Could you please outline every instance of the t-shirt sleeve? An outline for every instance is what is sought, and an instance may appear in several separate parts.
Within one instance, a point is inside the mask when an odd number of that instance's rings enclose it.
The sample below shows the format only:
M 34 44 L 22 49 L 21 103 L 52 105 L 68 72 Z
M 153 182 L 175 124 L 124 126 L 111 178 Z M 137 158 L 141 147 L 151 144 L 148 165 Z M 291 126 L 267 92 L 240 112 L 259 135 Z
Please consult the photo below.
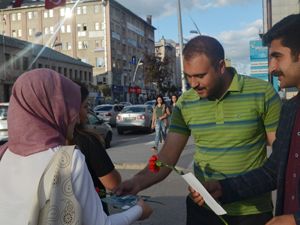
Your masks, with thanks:
M 83 135 L 79 135 L 77 136 L 76 137 L 76 143 L 79 147 L 84 155 L 86 159 L 86 161 L 89 167 L 93 172 L 93 174 L 97 176 L 97 177 L 101 177 L 106 175 L 112 171 L 113 171 L 115 167 L 105 149 L 102 144 L 97 138 L 91 135 L 87 136 Z
M 138 205 L 133 207 L 126 211 L 109 216 L 107 216 L 103 210 L 101 202 L 99 197 L 95 190 L 91 177 L 86 165 L 84 157 L 79 150 L 75 150 L 73 155 L 72 162 L 72 173 L 71 177 L 74 194 L 80 205 L 82 210 L 81 212 L 82 216 L 83 224 L 96 225 L 128 225 L 132 223 L 138 219 L 142 214 L 142 208 Z
M 267 85 L 265 93 L 264 113 L 263 117 L 265 128 L 267 132 L 271 132 L 276 131 L 278 124 L 280 114 L 281 106 L 281 101 L 279 96 L 276 92 L 271 84 L 267 83 Z
M 100 142 L 95 137 L 91 136 L 90 138 L 91 140 L 89 144 L 90 154 L 89 152 L 90 157 L 87 159 L 89 162 L 94 172 L 97 177 L 101 177 L 106 175 L 112 171 L 113 171 L 115 167 L 106 151 L 106 150 Z

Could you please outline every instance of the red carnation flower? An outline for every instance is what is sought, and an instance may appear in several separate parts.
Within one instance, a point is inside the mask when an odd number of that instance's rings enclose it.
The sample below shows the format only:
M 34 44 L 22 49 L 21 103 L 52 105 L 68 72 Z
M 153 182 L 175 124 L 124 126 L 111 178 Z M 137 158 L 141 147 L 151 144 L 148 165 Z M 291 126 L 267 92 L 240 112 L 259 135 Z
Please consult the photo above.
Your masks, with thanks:
M 159 163 L 157 155 L 153 155 L 149 160 L 149 170 L 154 173 L 155 173 L 159 172 L 160 168 L 158 164 L 157 165 L 158 161 Z
M 158 156 L 156 155 L 154 155 L 150 157 L 149 162 L 149 170 L 154 173 L 155 173 L 159 172 L 160 168 L 161 167 L 165 167 L 169 168 L 173 170 L 180 175 L 183 175 L 184 173 L 173 166 L 167 164 L 162 162 L 159 159 L 158 161 Z

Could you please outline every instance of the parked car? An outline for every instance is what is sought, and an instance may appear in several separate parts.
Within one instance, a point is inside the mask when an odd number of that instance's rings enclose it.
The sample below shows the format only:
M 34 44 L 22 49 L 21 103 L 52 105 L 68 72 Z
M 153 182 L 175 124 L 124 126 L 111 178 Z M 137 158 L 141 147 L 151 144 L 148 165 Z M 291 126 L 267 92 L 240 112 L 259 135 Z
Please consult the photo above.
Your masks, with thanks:
M 8 135 L 7 118 L 7 114 L 9 103 L 0 103 L 0 144 L 1 144 L 5 143 L 8 139 Z
M 152 120 L 152 116 L 153 110 L 152 106 L 148 105 L 131 105 L 133 106 L 128 106 L 123 109 L 117 116 L 116 126 L 117 128 L 118 134 L 122 134 L 126 130 L 144 130 L 150 133 L 152 130 L 151 126 Z
M 93 112 L 89 112 L 87 116 L 88 117 L 87 122 L 85 126 L 90 129 L 94 130 L 101 135 L 102 135 L 105 141 L 105 147 L 108 148 L 111 146 L 111 142 L 113 133 L 111 126 L 106 122 L 105 123 L 104 119 L 99 119 L 102 117 L 100 116 L 96 116 Z
M 120 104 L 113 104 L 115 105 L 109 104 L 102 104 L 104 105 L 99 105 L 95 107 L 94 107 L 93 111 L 95 112 L 97 116 L 102 116 L 105 122 L 108 122 L 111 126 L 115 126 L 116 124 L 116 117 L 119 112 L 124 108 L 124 106 Z
M 156 100 L 151 100 L 147 101 L 143 104 L 146 105 L 151 105 L 149 106 L 154 107 Z
M 129 102 L 120 102 L 121 105 L 124 105 L 124 107 L 127 106 L 133 105 Z
M 153 107 L 155 106 L 156 100 L 152 100 L 148 101 L 143 104 L 148 105 L 149 105 Z M 171 100 L 167 98 L 165 100 L 165 96 L 164 98 L 165 104 L 168 106 L 170 106 L 171 102 Z

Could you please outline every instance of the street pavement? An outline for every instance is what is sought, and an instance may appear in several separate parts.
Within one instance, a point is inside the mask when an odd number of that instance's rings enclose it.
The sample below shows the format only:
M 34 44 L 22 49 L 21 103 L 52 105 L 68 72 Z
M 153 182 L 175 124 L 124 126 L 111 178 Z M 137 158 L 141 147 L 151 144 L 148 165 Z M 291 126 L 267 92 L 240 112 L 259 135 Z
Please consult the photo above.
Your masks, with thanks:
M 185 199 L 188 193 L 187 185 L 183 179 L 179 175 L 174 172 L 172 172 L 165 180 L 139 193 L 141 195 L 151 196 L 151 200 L 160 202 L 162 204 L 149 202 L 154 211 L 150 218 L 146 220 L 134 223 L 134 225 L 185 225 L 186 216 Z M 152 153 L 150 149 L 154 142 L 154 133 L 150 134 L 132 133 L 121 135 L 114 133 L 114 137 L 111 148 L 107 150 L 116 167 L 121 174 L 123 180 L 129 179 L 146 166 L 148 160 Z M 190 139 L 179 160 L 177 167 L 187 172 L 192 170 L 193 160 L 192 162 L 193 152 L 193 141 Z M 110 209 L 114 212 L 118 211 L 115 209 Z

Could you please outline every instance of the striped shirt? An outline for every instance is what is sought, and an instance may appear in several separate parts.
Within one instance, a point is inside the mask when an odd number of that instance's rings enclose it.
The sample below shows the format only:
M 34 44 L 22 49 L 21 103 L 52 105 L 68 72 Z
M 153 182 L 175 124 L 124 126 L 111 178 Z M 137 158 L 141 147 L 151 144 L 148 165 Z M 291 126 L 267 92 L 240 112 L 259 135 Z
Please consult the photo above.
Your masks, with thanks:
M 174 132 L 186 135 L 192 134 L 196 146 L 194 158 L 194 171 L 197 178 L 202 181 L 216 179 L 218 180 L 239 175 L 253 169 L 261 166 L 266 159 L 266 132 L 272 132 L 276 130 L 279 117 L 281 103 L 278 95 L 270 83 L 257 79 L 245 76 L 239 75 L 234 71 L 234 77 L 228 90 L 221 99 L 211 100 L 199 97 L 195 90 L 191 89 L 184 93 L 179 99 L 173 111 L 171 124 L 169 132 Z M 254 198 L 225 205 L 223 206 L 229 215 L 249 215 L 273 210 L 270 195 L 269 193 Z

